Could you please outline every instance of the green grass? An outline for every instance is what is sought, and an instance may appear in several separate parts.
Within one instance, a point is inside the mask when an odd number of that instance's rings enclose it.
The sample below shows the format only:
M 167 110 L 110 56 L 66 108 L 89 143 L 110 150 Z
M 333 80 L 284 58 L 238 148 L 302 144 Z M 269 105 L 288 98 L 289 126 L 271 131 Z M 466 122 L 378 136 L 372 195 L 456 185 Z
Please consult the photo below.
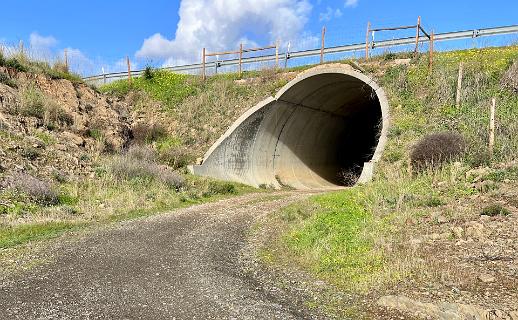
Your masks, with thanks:
M 86 225 L 82 223 L 67 222 L 65 221 L 48 221 L 50 222 L 34 223 L 12 226 L 0 226 L 0 249 L 8 248 L 34 241 L 42 240 L 56 237 L 68 231 L 75 230 Z
M 158 70 L 152 72 L 153 76 L 150 80 L 144 77 L 133 78 L 131 82 L 127 80 L 120 80 L 101 87 L 101 92 L 113 94 L 122 97 L 127 95 L 131 91 L 136 91 L 141 90 L 145 92 L 155 99 L 163 103 L 168 108 L 172 108 L 180 103 L 186 98 L 195 94 L 202 88 L 202 84 L 198 78 L 194 76 L 178 74 L 166 71 Z
M 363 207 L 360 195 L 353 191 L 349 190 L 342 192 L 323 195 L 311 199 L 312 203 L 317 205 L 317 209 L 294 230 L 288 233 L 284 239 L 288 247 L 298 256 L 302 256 L 305 264 L 309 265 L 314 272 L 327 279 L 331 274 L 335 278 L 340 278 L 340 282 L 359 282 L 373 273 L 378 272 L 382 265 L 382 256 L 376 253 L 373 241 L 364 235 L 365 231 L 372 223 L 372 214 Z
M 82 78 L 78 75 L 71 72 L 64 67 L 63 63 L 59 62 L 56 62 L 52 65 L 47 62 L 30 59 L 25 53 L 18 53 L 12 56 L 7 57 L 0 51 L 0 66 L 10 68 L 22 72 L 26 72 L 36 74 L 42 74 L 54 79 L 65 79 L 75 83 L 83 83 Z

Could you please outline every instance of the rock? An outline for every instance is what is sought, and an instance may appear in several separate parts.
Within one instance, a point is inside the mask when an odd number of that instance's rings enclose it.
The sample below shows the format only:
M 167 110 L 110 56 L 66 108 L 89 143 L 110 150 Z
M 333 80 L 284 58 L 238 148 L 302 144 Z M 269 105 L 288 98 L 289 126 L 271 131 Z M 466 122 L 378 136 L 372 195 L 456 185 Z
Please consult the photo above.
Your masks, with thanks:
M 63 140 L 69 142 L 70 142 L 78 146 L 83 146 L 84 144 L 84 139 L 81 137 L 73 133 L 69 132 L 66 131 L 61 134 Z
M 454 237 L 459 239 L 462 238 L 463 234 L 464 231 L 462 227 L 457 226 L 452 228 L 452 232 L 454 236 Z
M 480 274 L 478 277 L 479 280 L 484 283 L 490 283 L 495 281 L 496 280 L 494 276 L 487 274 Z
M 403 59 L 395 59 L 394 62 L 393 62 L 395 66 L 403 65 L 405 66 L 410 65 L 411 61 L 411 59 L 409 58 L 405 58 Z
M 441 224 L 448 222 L 448 218 L 442 215 L 439 215 L 437 218 L 437 222 Z
M 463 320 L 467 319 L 474 320 L 517 320 L 515 311 L 509 313 L 501 310 L 487 310 L 479 306 L 454 303 L 438 302 L 440 303 L 424 303 L 402 296 L 384 296 L 377 301 L 378 305 L 386 308 L 395 309 L 401 312 L 407 313 L 420 318 L 442 320 Z
M 480 223 L 476 222 L 471 222 L 466 229 L 465 233 L 466 237 L 470 237 L 478 240 L 483 239 L 485 235 L 484 232 L 484 227 L 485 226 Z

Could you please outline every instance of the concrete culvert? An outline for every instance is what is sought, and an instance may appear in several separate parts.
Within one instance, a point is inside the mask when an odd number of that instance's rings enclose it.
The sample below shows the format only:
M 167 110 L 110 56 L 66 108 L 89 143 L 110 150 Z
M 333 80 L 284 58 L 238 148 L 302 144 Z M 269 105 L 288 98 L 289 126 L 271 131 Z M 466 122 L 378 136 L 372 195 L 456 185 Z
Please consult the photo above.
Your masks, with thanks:
M 276 96 L 265 100 L 243 114 L 215 144 L 208 151 L 201 165 L 190 166 L 191 171 L 195 174 L 239 182 L 258 187 L 262 185 L 275 187 L 288 186 L 298 189 L 316 189 L 333 188 L 370 180 L 375 162 L 379 160 L 385 144 L 389 120 L 389 109 L 387 100 L 383 91 L 372 79 L 354 70 L 349 65 L 333 64 L 320 66 L 302 73 L 280 90 Z

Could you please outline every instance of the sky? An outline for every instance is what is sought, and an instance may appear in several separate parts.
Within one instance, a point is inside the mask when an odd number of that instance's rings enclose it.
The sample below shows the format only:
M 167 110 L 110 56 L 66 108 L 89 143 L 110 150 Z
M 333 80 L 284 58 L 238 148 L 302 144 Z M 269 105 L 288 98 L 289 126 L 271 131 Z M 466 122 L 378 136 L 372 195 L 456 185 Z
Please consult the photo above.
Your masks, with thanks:
M 107 72 L 125 70 L 125 56 L 130 56 L 134 69 L 148 65 L 170 65 L 199 62 L 202 48 L 212 51 L 236 49 L 241 42 L 247 47 L 268 45 L 278 41 L 285 47 L 289 41 L 293 50 L 318 47 L 322 26 L 327 28 L 326 41 L 330 45 L 364 42 L 367 21 L 371 21 L 374 27 L 416 24 L 417 15 L 421 15 L 425 29 L 442 32 L 518 24 L 518 0 L 457 0 L 413 1 L 391 0 L 166 0 L 139 1 L 135 0 L 74 0 L 2 0 L 2 17 L 0 21 L 0 42 L 6 46 L 16 46 L 21 39 L 37 58 L 51 60 L 67 49 L 72 68 L 83 75 L 101 73 L 101 67 Z M 395 33 L 387 37 L 398 37 L 405 33 Z

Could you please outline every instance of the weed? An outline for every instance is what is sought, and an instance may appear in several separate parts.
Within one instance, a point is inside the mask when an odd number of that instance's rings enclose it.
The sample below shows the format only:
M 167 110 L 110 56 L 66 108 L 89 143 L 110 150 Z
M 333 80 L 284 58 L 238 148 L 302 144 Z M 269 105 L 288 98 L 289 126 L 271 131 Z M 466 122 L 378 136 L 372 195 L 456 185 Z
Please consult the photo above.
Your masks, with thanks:
M 139 123 L 134 125 L 132 129 L 133 138 L 136 143 L 148 143 L 156 141 L 167 136 L 167 132 L 165 128 L 160 124 L 156 124 L 148 125 L 143 123 Z
M 184 186 L 184 179 L 178 174 L 172 171 L 169 167 L 156 164 L 151 158 L 144 159 L 132 158 L 130 153 L 123 156 L 116 157 L 111 161 L 110 166 L 111 172 L 117 177 L 124 179 L 140 179 L 160 181 L 169 187 L 178 190 Z M 135 156 L 135 151 L 132 156 Z
M 58 194 L 51 185 L 30 175 L 25 173 L 18 172 L 11 175 L 7 178 L 7 183 L 8 187 L 24 194 L 31 198 L 35 202 L 42 205 L 54 205 L 59 202 L 58 198 Z
M 151 66 L 146 66 L 145 70 L 144 71 L 142 76 L 144 79 L 149 81 L 153 79 L 154 77 L 154 75 L 153 70 Z
M 13 88 L 17 88 L 17 85 L 15 81 L 9 77 L 9 75 L 5 73 L 1 72 L 0 73 L 0 83 L 1 83 Z
M 45 113 L 45 98 L 42 92 L 37 89 L 33 86 L 29 86 L 22 89 L 20 95 L 20 104 L 19 114 L 23 116 L 34 117 L 41 119 L 44 119 Z
M 31 146 L 27 147 L 22 150 L 22 156 L 27 159 L 33 161 L 37 159 L 41 156 L 41 152 L 38 149 Z
M 499 204 L 494 204 L 486 207 L 482 210 L 481 215 L 492 216 L 502 215 L 507 216 L 505 215 L 510 215 L 511 213 L 508 209 Z

